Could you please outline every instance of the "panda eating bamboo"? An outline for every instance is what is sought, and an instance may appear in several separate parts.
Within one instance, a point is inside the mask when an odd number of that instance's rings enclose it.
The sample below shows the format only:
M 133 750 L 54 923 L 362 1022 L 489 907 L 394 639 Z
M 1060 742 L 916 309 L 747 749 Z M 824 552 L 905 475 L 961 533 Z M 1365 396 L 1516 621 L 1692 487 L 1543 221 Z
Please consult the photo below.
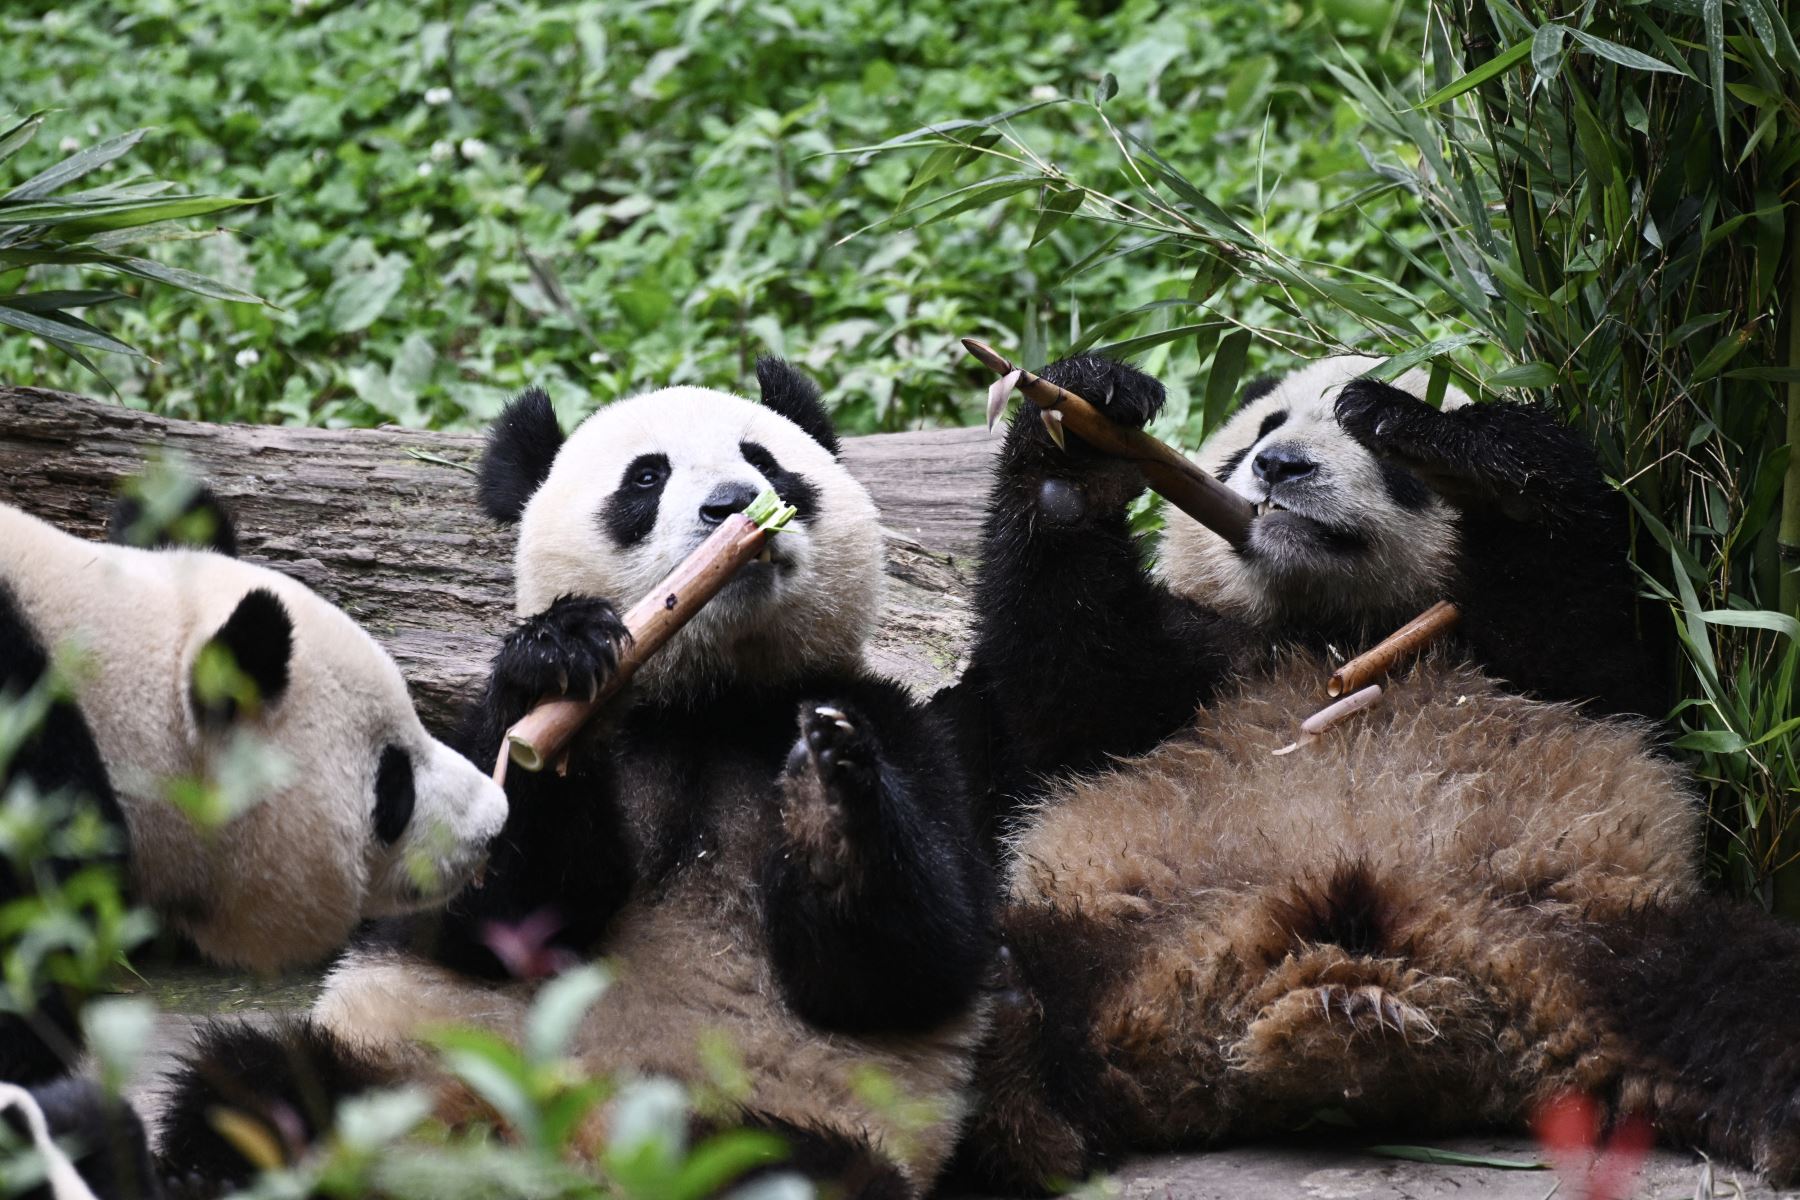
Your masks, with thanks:
M 976 1081 L 981 1094 L 964 1161 L 989 1188 L 1040 1193 L 1128 1150 L 1195 1148 L 1298 1129 L 1329 1109 L 1363 1126 L 1423 1132 L 1520 1122 L 1567 1090 L 1596 1095 L 1613 1118 L 1647 1117 L 1664 1137 L 1793 1182 L 1800 1174 L 1800 930 L 1702 893 L 1695 796 L 1638 715 L 1656 707 L 1634 621 L 1623 507 L 1580 440 L 1539 409 L 1449 397 L 1435 409 L 1417 371 L 1390 385 L 1360 378 L 1376 360 L 1330 359 L 1258 388 L 1198 452 L 1200 463 L 1257 508 L 1241 547 L 1173 513 L 1154 576 L 1142 566 L 1126 507 L 1143 485 L 1136 466 L 1100 456 L 1070 433 L 1059 450 L 1028 404 L 1010 426 L 989 498 L 971 667 L 937 705 L 954 718 L 984 782 L 1006 877 L 1000 923 L 1010 971 Z M 1463 610 L 1454 641 L 1391 678 L 1381 702 L 1314 742 L 1282 755 L 1343 654 L 1444 598 Z M 1127 366 L 1092 357 L 1059 362 L 1043 376 L 1139 427 L 1162 405 L 1162 386 Z
M 960 774 L 941 752 L 948 736 L 902 687 L 868 673 L 861 659 L 878 610 L 883 544 L 874 504 L 836 458 L 837 440 L 814 386 L 783 363 L 758 364 L 762 403 L 699 388 L 668 388 L 609 405 L 564 439 L 544 394 L 527 391 L 497 420 L 481 467 L 480 500 L 497 520 L 518 523 L 516 598 L 522 622 L 505 638 L 463 746 L 476 762 L 494 762 L 504 730 L 544 696 L 598 694 L 618 661 L 621 608 L 653 587 L 723 520 L 770 487 L 799 511 L 783 533 L 635 675 L 623 703 L 574 744 L 565 771 L 509 773 L 510 811 L 481 890 L 464 891 L 442 919 L 384 931 L 340 960 L 306 1025 L 282 1031 L 216 1026 L 179 1076 L 160 1151 L 169 1173 L 224 1188 L 252 1172 L 207 1116 L 224 1105 L 272 1128 L 283 1111 L 302 1115 L 307 1141 L 329 1129 L 332 1102 L 347 1091 L 410 1079 L 436 1086 L 441 1113 L 467 1102 L 418 1047 L 419 1030 L 452 1021 L 518 1036 L 536 982 L 511 977 L 495 936 L 529 923 L 552 929 L 543 962 L 607 957 L 615 980 L 579 1028 L 569 1050 L 587 1072 L 617 1076 L 657 1074 L 702 1081 L 704 1036 L 722 1031 L 750 1080 L 737 1120 L 781 1133 L 792 1149 L 788 1165 L 848 1196 L 913 1196 L 930 1187 L 966 1116 L 974 1047 L 985 1026 L 991 883 Z M 921 1127 L 867 1100 L 857 1083 L 871 1069 L 933 1114 Z M 583 1144 L 604 1136 L 605 1110 Z

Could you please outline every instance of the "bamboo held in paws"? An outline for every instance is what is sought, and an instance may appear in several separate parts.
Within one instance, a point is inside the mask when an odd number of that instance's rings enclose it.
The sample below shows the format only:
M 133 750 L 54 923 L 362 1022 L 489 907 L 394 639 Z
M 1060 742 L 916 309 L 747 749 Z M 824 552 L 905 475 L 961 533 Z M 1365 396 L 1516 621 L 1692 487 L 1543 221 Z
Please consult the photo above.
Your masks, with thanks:
M 1014 385 L 1042 411 L 1047 430 L 1060 446 L 1064 425 L 1099 451 L 1137 463 L 1150 487 L 1235 547 L 1245 546 L 1254 514 L 1251 503 L 1189 460 L 1186 456 L 1143 430 L 1128 428 L 1113 421 L 1090 402 L 1041 377 L 1013 366 L 1007 359 L 979 340 L 964 338 L 963 344 L 970 354 L 1003 377 L 990 390 L 988 419 L 991 426 Z
M 1388 674 L 1401 660 L 1422 650 L 1446 634 L 1460 619 L 1460 610 L 1451 602 L 1441 600 L 1369 650 L 1347 662 L 1330 676 L 1327 686 L 1328 694 L 1334 697 L 1357 691 Z
M 554 698 L 541 701 L 507 731 L 494 774 L 502 784 L 508 757 L 524 770 L 537 771 L 560 758 L 572 738 L 600 707 L 629 681 L 635 671 L 722 589 L 739 569 L 761 554 L 769 538 L 780 530 L 796 512 L 771 490 L 761 493 L 746 511 L 732 514 L 661 583 L 623 615 L 629 639 L 620 646 L 616 669 L 593 699 Z

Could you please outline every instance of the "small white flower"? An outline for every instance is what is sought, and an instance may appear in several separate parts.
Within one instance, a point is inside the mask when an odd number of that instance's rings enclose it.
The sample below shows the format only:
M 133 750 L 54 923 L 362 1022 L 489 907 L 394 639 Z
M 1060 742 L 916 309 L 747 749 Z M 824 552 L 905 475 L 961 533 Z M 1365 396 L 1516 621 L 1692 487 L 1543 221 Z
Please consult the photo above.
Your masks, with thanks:
M 426 90 L 423 96 L 424 102 L 428 105 L 439 106 L 449 103 L 454 96 L 450 88 L 441 86 L 436 86 Z
M 433 171 L 432 163 L 428 162 L 420 162 L 417 167 L 417 175 L 421 178 L 426 178 L 432 175 Z
M 260 360 L 260 353 L 255 348 L 246 348 L 237 352 L 235 356 L 235 363 L 240 368 L 248 368 L 257 364 Z
M 430 149 L 430 153 L 432 161 L 443 161 L 450 158 L 455 153 L 455 147 L 449 140 L 442 139 L 434 141 Z
M 65 136 L 59 143 L 59 151 L 66 153 L 71 153 L 80 149 L 81 145 L 80 141 L 76 138 L 72 136 Z
M 1052 85 L 1040 84 L 1032 88 L 1029 94 L 1031 99 L 1035 101 L 1044 101 L 1054 99 L 1059 95 L 1058 89 Z
M 592 365 L 600 365 L 604 360 L 604 355 L 599 351 L 593 351 L 588 356 L 588 362 Z
M 303 15 L 312 6 L 313 0 L 292 0 L 292 14 L 297 17 Z
M 460 151 L 464 159 L 472 161 L 483 157 L 487 152 L 488 148 L 485 142 L 477 138 L 470 137 L 463 140 L 460 145 Z

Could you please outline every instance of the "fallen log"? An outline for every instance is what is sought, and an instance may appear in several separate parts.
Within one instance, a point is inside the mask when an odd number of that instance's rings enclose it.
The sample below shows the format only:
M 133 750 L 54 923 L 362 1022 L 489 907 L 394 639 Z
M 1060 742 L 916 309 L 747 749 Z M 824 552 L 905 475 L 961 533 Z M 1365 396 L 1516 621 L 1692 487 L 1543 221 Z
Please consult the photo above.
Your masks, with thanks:
M 0 498 L 82 536 L 101 537 L 119 479 L 136 473 L 152 453 L 177 454 L 229 504 L 237 520 L 241 555 L 306 582 L 355 617 L 395 655 L 427 726 L 439 732 L 480 686 L 499 638 L 512 622 L 512 531 L 483 516 L 473 500 L 473 472 L 482 437 L 406 429 L 341 430 L 200 423 L 159 417 L 107 402 L 43 389 L 0 386 Z M 887 534 L 887 598 L 871 664 L 926 694 L 954 676 L 966 636 L 968 584 L 993 445 L 979 428 L 846 438 L 842 460 L 879 504 Z

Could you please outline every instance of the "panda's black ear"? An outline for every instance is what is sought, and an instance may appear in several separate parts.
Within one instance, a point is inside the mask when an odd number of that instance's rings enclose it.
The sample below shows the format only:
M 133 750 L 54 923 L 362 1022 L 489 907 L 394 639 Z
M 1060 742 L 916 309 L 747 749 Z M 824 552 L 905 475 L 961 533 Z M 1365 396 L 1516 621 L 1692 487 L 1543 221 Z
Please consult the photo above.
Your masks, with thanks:
M 235 525 L 227 506 L 210 487 L 199 483 L 178 512 L 166 523 L 158 527 L 147 524 L 147 509 L 140 497 L 127 493 L 116 500 L 109 515 L 106 540 L 114 544 L 156 548 L 183 547 L 207 549 L 235 558 L 238 552 Z
M 829 415 L 822 401 L 819 388 L 811 379 L 782 359 L 772 356 L 762 356 L 755 362 L 762 403 L 797 425 L 835 456 L 839 453 L 839 441 Z
M 247 593 L 197 656 L 190 681 L 190 702 L 202 723 L 213 727 L 231 722 L 242 710 L 277 701 L 288 686 L 293 642 L 293 624 L 287 609 L 272 591 L 260 587 Z
M 479 467 L 477 489 L 480 505 L 491 518 L 504 523 L 517 522 L 530 498 L 546 478 L 564 440 L 548 393 L 534 386 L 522 392 L 506 406 L 491 428 Z

